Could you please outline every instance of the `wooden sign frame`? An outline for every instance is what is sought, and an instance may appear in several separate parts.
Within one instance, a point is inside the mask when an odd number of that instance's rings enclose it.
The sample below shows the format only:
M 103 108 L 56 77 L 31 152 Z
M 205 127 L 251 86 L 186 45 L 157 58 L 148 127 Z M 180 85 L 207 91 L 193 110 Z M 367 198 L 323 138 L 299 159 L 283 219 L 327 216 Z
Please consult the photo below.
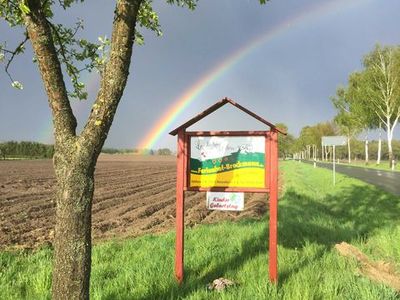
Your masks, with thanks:
M 185 191 L 193 191 L 204 192 L 208 191 L 225 192 L 238 192 L 269 193 L 269 210 L 270 214 L 269 223 L 269 278 L 271 282 L 276 283 L 278 279 L 277 252 L 277 220 L 278 198 L 278 133 L 286 134 L 281 131 L 272 124 L 234 102 L 230 99 L 224 98 L 196 117 L 190 120 L 170 133 L 172 135 L 177 135 L 177 168 L 176 191 L 176 234 L 175 257 L 175 276 L 178 282 L 182 284 L 184 277 L 184 207 Z M 248 188 L 244 187 L 237 188 L 219 187 L 201 188 L 188 186 L 190 170 L 189 166 L 190 152 L 190 138 L 194 136 L 241 136 L 245 137 L 252 136 L 265 136 L 265 188 Z M 187 132 L 185 129 L 227 103 L 230 103 L 270 127 L 270 131 L 193 131 Z

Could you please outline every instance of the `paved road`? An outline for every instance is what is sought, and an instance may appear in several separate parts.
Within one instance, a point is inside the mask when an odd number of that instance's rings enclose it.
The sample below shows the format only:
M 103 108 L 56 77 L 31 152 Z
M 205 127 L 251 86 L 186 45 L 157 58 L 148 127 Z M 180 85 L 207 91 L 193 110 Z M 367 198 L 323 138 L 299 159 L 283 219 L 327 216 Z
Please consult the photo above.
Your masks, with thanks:
M 349 165 L 336 164 L 336 172 L 344 174 L 364 181 L 377 186 L 388 192 L 395 194 L 400 196 L 400 172 L 396 172 L 388 171 L 359 167 L 347 166 Z M 332 170 L 332 164 L 330 163 L 317 162 L 317 166 L 320 167 Z M 302 161 L 311 164 L 314 162 L 309 161 Z

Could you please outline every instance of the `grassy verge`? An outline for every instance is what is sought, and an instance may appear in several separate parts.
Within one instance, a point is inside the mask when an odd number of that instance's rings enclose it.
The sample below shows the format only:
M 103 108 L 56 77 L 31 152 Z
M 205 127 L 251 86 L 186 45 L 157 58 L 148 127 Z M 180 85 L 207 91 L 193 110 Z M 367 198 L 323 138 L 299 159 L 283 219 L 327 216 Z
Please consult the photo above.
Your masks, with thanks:
M 350 165 L 358 167 L 369 168 L 382 170 L 391 171 L 391 169 L 388 161 L 381 161 L 380 165 L 376 164 L 376 161 L 370 161 L 368 165 L 366 165 L 364 161 L 352 161 L 350 164 Z M 394 171 L 400 171 L 400 164 L 398 163 L 396 163 Z M 341 161 L 341 164 L 344 164 L 349 165 L 347 161 Z
M 392 171 L 392 170 L 389 165 L 389 162 L 387 161 L 380 161 L 382 162 L 378 165 L 375 161 L 370 161 L 368 165 L 366 165 L 364 161 L 353 161 L 349 164 L 347 160 L 340 160 L 339 164 L 344 165 L 348 165 L 356 167 L 366 168 L 382 170 L 388 171 Z M 393 171 L 400 171 L 400 163 L 396 163 L 395 168 Z M 318 161 L 321 162 L 326 163 L 330 163 L 332 162 L 328 162 Z M 311 160 L 310 160 L 311 162 L 313 161 Z
M 45 158 L 35 157 L 9 157 L 1 158 L 0 156 L 0 161 L 6 161 L 13 160 L 11 161 L 18 160 L 28 160 L 39 159 L 43 159 Z
M 399 295 L 392 289 L 372 282 L 356 273 L 357 264 L 338 255 L 332 246 L 344 240 L 358 247 L 374 260 L 384 260 L 394 263 L 400 272 L 400 221 L 400 199 L 362 182 L 337 174 L 337 186 L 331 186 L 331 172 L 321 169 L 315 169 L 310 165 L 284 161 L 282 165 L 284 188 L 279 205 L 279 283 L 276 287 L 268 282 L 268 215 L 262 220 L 248 220 L 236 223 L 224 223 L 198 226 L 185 231 L 185 283 L 180 287 L 176 285 L 173 275 L 174 232 L 158 236 L 147 235 L 133 240 L 107 242 L 94 247 L 91 283 L 91 298 L 96 299 L 309 299 L 398 299 Z M 51 249 L 43 249 L 35 252 L 0 253 L 0 299 L 50 299 L 51 273 Z M 206 284 L 221 276 L 236 281 L 239 285 L 221 293 L 207 291 Z

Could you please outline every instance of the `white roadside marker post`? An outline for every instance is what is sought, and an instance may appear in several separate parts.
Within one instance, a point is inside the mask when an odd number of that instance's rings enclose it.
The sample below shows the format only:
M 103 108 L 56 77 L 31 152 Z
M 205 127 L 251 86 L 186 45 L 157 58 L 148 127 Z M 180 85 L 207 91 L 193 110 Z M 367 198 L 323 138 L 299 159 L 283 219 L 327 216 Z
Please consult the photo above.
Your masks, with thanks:
M 335 186 L 336 181 L 335 178 L 335 145 L 333 145 L 333 185 Z

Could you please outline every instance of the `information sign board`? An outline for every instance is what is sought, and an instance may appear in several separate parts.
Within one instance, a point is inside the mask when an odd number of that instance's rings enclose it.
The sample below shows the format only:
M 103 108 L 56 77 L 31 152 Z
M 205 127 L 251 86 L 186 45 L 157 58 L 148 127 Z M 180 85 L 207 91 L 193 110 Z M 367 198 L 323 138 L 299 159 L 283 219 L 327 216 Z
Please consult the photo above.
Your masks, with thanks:
M 211 187 L 228 187 L 265 188 L 265 136 L 192 136 L 190 143 L 191 147 L 190 152 L 190 175 L 189 181 L 190 187 L 210 188 Z
M 342 146 L 347 145 L 347 137 L 345 136 L 323 136 L 322 139 L 322 146 Z
M 181 284 L 184 278 L 184 207 L 185 191 L 214 192 L 238 192 L 269 193 L 269 244 L 268 248 L 269 256 L 269 277 L 272 283 L 276 283 L 278 279 L 277 251 L 278 185 L 278 133 L 285 134 L 273 124 L 228 98 L 224 98 L 169 133 L 177 138 L 176 209 L 175 270 L 176 279 Z M 187 131 L 187 129 L 226 104 L 230 104 L 239 109 L 270 128 L 270 131 Z M 243 200 L 235 206 L 236 196 L 226 201 L 226 196 L 209 194 L 209 200 L 213 207 L 222 206 L 214 203 L 227 203 L 226 208 L 238 208 L 243 207 Z
M 335 167 L 336 160 L 335 155 L 335 147 L 338 146 L 342 146 L 347 145 L 347 137 L 345 136 L 323 136 L 322 139 L 322 145 L 323 147 L 328 146 L 332 146 L 333 148 L 332 160 L 333 172 L 333 185 L 335 185 L 336 184 Z

